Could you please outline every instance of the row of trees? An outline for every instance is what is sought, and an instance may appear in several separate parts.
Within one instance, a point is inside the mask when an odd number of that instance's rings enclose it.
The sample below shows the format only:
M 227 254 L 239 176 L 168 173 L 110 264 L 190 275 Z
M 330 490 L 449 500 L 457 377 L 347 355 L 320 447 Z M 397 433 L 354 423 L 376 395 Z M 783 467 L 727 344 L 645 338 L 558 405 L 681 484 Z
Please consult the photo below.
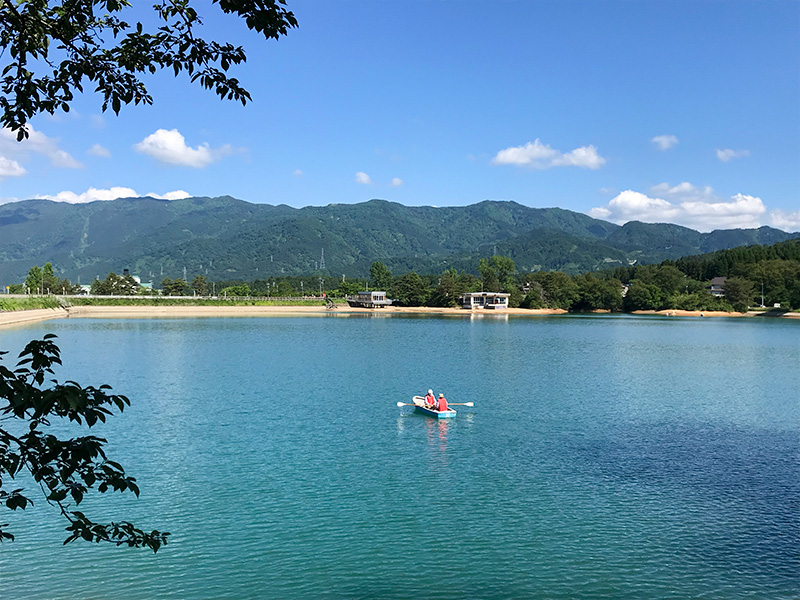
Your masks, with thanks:
M 328 294 L 335 297 L 343 297 L 367 289 L 384 290 L 399 306 L 457 306 L 461 293 L 482 291 L 510 293 L 509 305 L 513 307 L 562 309 L 576 311 L 606 310 L 619 311 L 678 309 L 744 311 L 753 306 L 800 308 L 800 239 L 767 247 L 756 246 L 717 252 L 709 255 L 664 262 L 658 265 L 643 265 L 617 268 L 609 271 L 571 276 L 561 271 L 546 271 L 518 274 L 511 258 L 497 255 L 479 260 L 476 274 L 449 269 L 437 275 L 424 275 L 411 271 L 395 277 L 384 263 L 376 261 L 371 265 L 369 278 L 274 277 L 250 282 L 240 281 L 209 282 L 204 275 L 196 275 L 192 281 L 166 278 L 161 282 L 161 294 L 171 296 L 244 296 L 289 297 Z M 51 263 L 46 263 L 43 268 L 33 267 L 20 291 L 51 293 L 76 293 L 80 289 L 67 280 L 55 277 Z M 143 288 L 127 273 L 121 276 L 111 272 L 104 280 L 94 279 L 90 293 L 97 295 L 133 295 L 160 292 Z M 709 290 L 709 281 L 692 276 L 698 273 L 715 273 L 721 270 L 726 276 L 724 297 L 713 296 Z
M 707 284 L 691 277 L 691 273 L 698 272 L 704 273 L 725 263 L 724 302 L 736 310 L 743 311 L 752 306 L 780 306 L 784 308 L 800 308 L 800 239 L 781 244 L 786 250 L 797 251 L 797 259 L 772 258 L 750 262 L 753 257 L 762 254 L 771 255 L 756 247 L 714 253 L 705 263 L 703 257 L 694 257 L 690 260 L 667 261 L 657 266 L 642 266 L 614 270 L 611 275 L 630 285 L 628 295 L 642 305 L 679 308 L 692 307 L 696 299 L 704 297 L 702 292 Z
M 29 271 L 24 283 L 18 284 L 13 284 L 9 286 L 9 292 L 19 294 L 72 294 L 80 292 L 80 286 L 72 283 L 66 278 L 62 279 L 55 275 L 53 266 L 50 262 L 46 262 L 43 267 L 34 266 Z

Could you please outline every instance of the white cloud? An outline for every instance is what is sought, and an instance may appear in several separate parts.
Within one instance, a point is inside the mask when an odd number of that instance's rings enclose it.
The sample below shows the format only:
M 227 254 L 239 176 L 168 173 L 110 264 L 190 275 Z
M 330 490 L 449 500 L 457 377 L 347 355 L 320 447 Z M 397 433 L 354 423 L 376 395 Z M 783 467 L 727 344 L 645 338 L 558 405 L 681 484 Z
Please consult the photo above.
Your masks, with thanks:
M 651 187 L 650 192 L 678 202 L 690 201 L 699 202 L 714 202 L 719 199 L 711 186 L 706 186 L 699 188 L 688 182 L 683 182 L 674 186 L 671 186 L 665 182 Z
M 131 188 L 123 187 L 114 187 L 107 189 L 89 188 L 86 192 L 79 194 L 69 191 L 62 191 L 55 195 L 37 195 L 36 199 L 45 199 L 58 202 L 76 203 L 86 203 L 96 201 L 105 201 L 114 200 L 120 198 L 136 198 L 141 196 L 136 191 Z M 156 198 L 171 200 L 190 197 L 189 193 L 182 191 L 175 191 L 162 195 L 151 193 L 146 195 Z
M 593 217 L 606 219 L 620 224 L 634 220 L 652 223 L 661 222 L 675 223 L 702 231 L 717 229 L 759 227 L 767 209 L 760 198 L 742 194 L 737 194 L 728 199 L 723 199 L 716 196 L 710 187 L 698 188 L 687 182 L 677 185 L 672 188 L 666 184 L 655 186 L 652 190 L 659 190 L 670 200 L 651 196 L 631 190 L 622 192 L 612 199 L 606 206 L 594 208 L 588 212 Z
M 53 166 L 65 168 L 83 168 L 82 164 L 65 151 L 58 147 L 58 139 L 49 137 L 28 125 L 29 137 L 17 142 L 16 134 L 9 129 L 5 128 L 0 131 L 0 157 L 14 156 L 15 158 L 26 157 L 31 152 L 43 155 L 48 158 Z
M 111 153 L 110 150 L 99 144 L 95 144 L 86 152 L 89 154 L 94 156 L 105 157 L 111 157 Z
M 781 210 L 775 210 L 771 212 L 771 222 L 774 227 L 787 231 L 792 232 L 800 231 L 800 210 L 788 213 Z
M 362 172 L 357 172 L 355 176 L 355 181 L 360 184 L 371 184 L 372 182 L 371 178 L 366 173 Z
M 184 136 L 176 129 L 170 130 L 160 129 L 144 138 L 141 142 L 134 145 L 134 150 L 152 157 L 161 162 L 173 165 L 184 166 L 195 168 L 203 168 L 219 160 L 224 156 L 232 153 L 232 148 L 228 144 L 212 150 L 206 142 L 195 148 L 187 146 Z
M 656 136 L 651 139 L 651 142 L 655 144 L 661 151 L 667 150 L 673 147 L 679 143 L 678 138 L 674 135 L 666 134 L 668 135 L 662 135 Z
M 399 187 L 403 185 L 403 180 L 399 178 L 396 177 L 391 180 L 390 186 L 395 187 Z
M 301 169 L 297 169 L 293 171 L 293 176 L 298 177 L 302 177 L 304 174 L 302 170 Z
M 193 196 L 187 192 L 183 190 L 176 190 L 162 195 L 150 192 L 145 195 L 157 199 L 170 200 L 176 200 L 188 198 Z
M 607 219 L 621 224 L 628 221 L 635 220 L 649 222 L 669 222 L 674 220 L 678 212 L 677 208 L 667 201 L 659 198 L 652 198 L 642 193 L 631 190 L 627 190 L 620 193 L 609 201 L 608 205 L 591 209 L 589 213 L 592 217 Z
M 16 161 L 0 156 L 0 178 L 5 177 L 18 177 L 24 175 L 27 171 Z
M 512 147 L 499 151 L 490 163 L 496 165 L 513 165 L 538 170 L 561 166 L 573 166 L 591 169 L 597 169 L 604 165 L 607 160 L 598 154 L 595 146 L 591 145 L 577 148 L 567 153 L 563 153 L 543 143 L 537 138 L 533 143 L 529 142 L 522 146 Z
M 719 149 L 718 149 L 716 151 L 716 155 L 719 160 L 723 162 L 730 162 L 731 160 L 748 156 L 750 154 L 748 150 Z

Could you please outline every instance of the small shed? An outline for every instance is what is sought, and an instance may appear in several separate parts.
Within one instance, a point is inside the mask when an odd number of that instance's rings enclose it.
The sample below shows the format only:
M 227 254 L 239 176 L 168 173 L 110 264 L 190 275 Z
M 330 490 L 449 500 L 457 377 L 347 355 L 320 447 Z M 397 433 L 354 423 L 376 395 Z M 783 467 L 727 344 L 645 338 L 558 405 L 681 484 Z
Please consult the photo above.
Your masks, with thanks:
M 473 309 L 507 309 L 510 295 L 509 293 L 491 292 L 475 292 L 473 293 L 465 293 L 460 296 L 460 300 L 462 308 Z

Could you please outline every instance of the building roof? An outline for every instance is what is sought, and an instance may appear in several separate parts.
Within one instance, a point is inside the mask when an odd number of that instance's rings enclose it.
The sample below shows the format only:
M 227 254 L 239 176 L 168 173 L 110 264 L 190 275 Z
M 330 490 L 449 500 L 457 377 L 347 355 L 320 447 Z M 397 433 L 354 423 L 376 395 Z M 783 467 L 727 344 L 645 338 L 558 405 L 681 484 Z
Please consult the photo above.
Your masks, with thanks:
M 510 297 L 510 293 L 492 292 L 474 292 L 472 293 L 466 293 L 460 295 L 463 297 Z

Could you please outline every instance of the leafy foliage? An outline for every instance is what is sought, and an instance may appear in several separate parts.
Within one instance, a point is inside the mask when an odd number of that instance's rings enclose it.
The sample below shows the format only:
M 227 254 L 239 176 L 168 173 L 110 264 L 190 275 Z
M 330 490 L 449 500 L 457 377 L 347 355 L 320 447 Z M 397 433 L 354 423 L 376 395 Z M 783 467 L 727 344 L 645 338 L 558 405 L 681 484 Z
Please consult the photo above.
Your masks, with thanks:
M 162 280 L 161 285 L 162 293 L 167 296 L 186 296 L 191 294 L 191 289 L 187 282 L 182 278 L 174 280 L 166 278 Z
M 245 103 L 252 98 L 236 79 L 227 75 L 228 68 L 247 60 L 243 47 L 203 39 L 198 33 L 203 21 L 196 8 L 199 3 L 188 0 L 157 0 L 152 7 L 155 25 L 150 19 L 129 23 L 122 19 L 123 14 L 132 12 L 130 0 L 18 0 L 0 2 L 0 55 L 3 59 L 0 83 L 0 125 L 17 132 L 18 141 L 29 135 L 25 124 L 35 115 L 44 112 L 53 114 L 58 110 L 69 111 L 75 94 L 83 91 L 87 82 L 101 96 L 103 112 L 109 107 L 118 114 L 123 104 L 152 104 L 153 100 L 140 76 L 168 69 L 176 75 L 185 71 L 191 80 L 214 92 L 222 98 Z M 298 25 L 294 15 L 285 8 L 285 0 L 212 0 L 224 12 L 242 17 L 248 27 L 267 38 L 277 39 Z
M 130 274 L 118 275 L 112 271 L 107 276 L 103 282 L 96 278 L 92 283 L 90 289 L 91 294 L 96 295 L 134 295 L 138 293 L 139 289 L 139 285 Z
M 202 275 L 197 275 L 192 281 L 191 285 L 192 289 L 196 295 L 200 296 L 204 296 L 208 294 L 208 283 L 206 277 Z
M 374 261 L 370 268 L 370 275 L 374 289 L 385 291 L 389 290 L 391 288 L 392 280 L 392 273 L 386 266 L 386 265 L 379 261 Z
M 754 283 L 744 278 L 734 277 L 730 277 L 725 280 L 724 290 L 726 299 L 730 302 L 734 309 L 740 312 L 745 312 L 753 302 L 755 294 L 755 288 Z
M 53 366 L 61 364 L 60 351 L 53 341 L 54 335 L 48 334 L 41 340 L 32 340 L 21 353 L 15 372 L 0 365 L 0 418 L 4 424 L 0 431 L 0 502 L 10 510 L 25 509 L 34 502 L 24 489 L 13 486 L 13 480 L 26 471 L 40 487 L 47 503 L 57 508 L 68 521 L 66 543 L 79 539 L 96 542 L 107 541 L 119 545 L 150 548 L 155 552 L 167 542 L 168 533 L 155 530 L 148 533 L 127 522 L 96 523 L 76 508 L 91 489 L 101 493 L 113 491 L 140 493 L 135 478 L 128 476 L 120 464 L 108 458 L 104 450 L 105 439 L 92 435 L 62 439 L 48 432 L 53 420 L 66 421 L 92 428 L 131 404 L 127 397 L 110 393 L 110 386 L 84 387 L 70 380 L 62 384 L 53 379 L 51 387 L 45 387 L 45 378 L 53 374 Z M 0 541 L 15 539 L 7 524 L 0 524 Z
M 70 294 L 75 293 L 79 290 L 79 286 L 74 285 L 67 279 L 60 279 L 55 275 L 52 263 L 46 262 L 43 267 L 33 266 L 29 271 L 24 284 L 11 293 L 52 294 Z
M 427 300 L 428 292 L 427 288 L 422 278 L 416 272 L 411 272 L 398 277 L 391 288 L 393 297 L 400 306 L 418 306 L 425 305 Z
M 221 290 L 220 295 L 225 296 L 231 296 L 235 297 L 242 296 L 250 296 L 252 293 L 250 287 L 246 284 L 241 284 L 239 285 L 226 287 Z

